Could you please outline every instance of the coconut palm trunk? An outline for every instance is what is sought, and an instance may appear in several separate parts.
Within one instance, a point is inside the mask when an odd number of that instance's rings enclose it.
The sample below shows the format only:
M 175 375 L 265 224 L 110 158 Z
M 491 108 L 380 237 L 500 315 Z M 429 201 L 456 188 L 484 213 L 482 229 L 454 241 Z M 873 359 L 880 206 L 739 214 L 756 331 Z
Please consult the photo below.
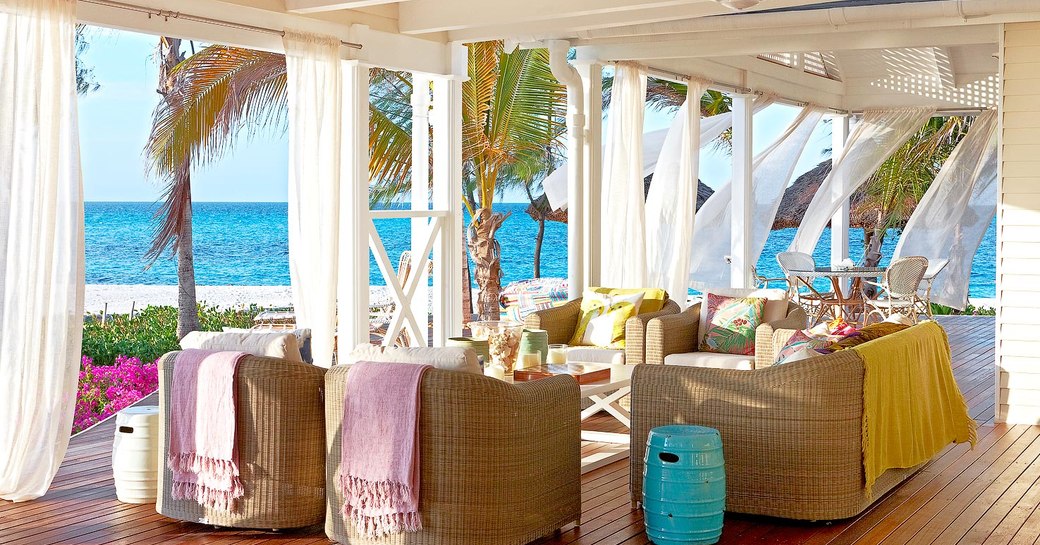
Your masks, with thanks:
M 168 243 L 172 242 L 177 262 L 178 296 L 178 312 L 177 337 L 181 338 L 189 333 L 200 329 L 196 293 L 196 286 L 193 255 L 191 187 L 191 161 L 189 156 L 175 169 L 174 178 L 165 195 L 166 201 L 162 209 L 167 211 L 165 225 L 161 227 L 152 253 L 157 257 Z M 164 101 L 169 99 L 174 91 L 176 83 L 173 74 L 175 67 L 185 59 L 178 38 L 162 37 L 159 44 L 161 56 L 160 63 L 158 93 L 162 95 Z M 164 238 L 163 234 L 169 234 L 168 238 Z
M 191 199 L 189 194 L 188 202 L 183 215 L 184 219 L 178 236 L 177 257 L 178 297 L 178 314 L 177 335 L 179 339 L 191 332 L 201 329 L 198 312 L 193 251 L 192 218 L 192 212 Z M 190 174 L 189 179 L 185 182 L 190 188 Z
M 500 298 L 502 272 L 500 257 L 500 246 L 494 235 L 507 218 L 508 214 L 495 213 L 486 208 L 479 208 L 470 226 L 468 244 L 469 250 L 476 266 L 475 277 L 479 290 L 477 302 L 477 312 L 482 320 L 497 320 L 500 315 Z

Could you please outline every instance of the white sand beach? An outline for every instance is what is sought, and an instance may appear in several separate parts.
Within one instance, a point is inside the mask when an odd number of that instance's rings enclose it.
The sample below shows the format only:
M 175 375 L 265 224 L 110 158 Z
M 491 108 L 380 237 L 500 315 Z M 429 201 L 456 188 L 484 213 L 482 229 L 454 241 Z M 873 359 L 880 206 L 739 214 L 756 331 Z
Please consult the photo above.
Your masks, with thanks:
M 89 314 L 100 314 L 106 310 L 110 314 L 128 313 L 133 309 L 140 309 L 150 306 L 177 306 L 177 285 L 125 285 L 87 284 L 85 291 L 85 312 Z M 197 299 L 200 303 L 221 308 L 231 308 L 246 307 L 253 304 L 267 308 L 292 306 L 292 286 L 225 286 L 197 286 Z M 388 288 L 384 286 L 372 286 L 370 294 L 370 304 L 385 304 L 390 301 Z
M 85 292 L 85 313 L 100 313 L 104 311 L 107 303 L 107 312 L 111 314 L 131 312 L 131 308 L 141 309 L 147 306 L 177 305 L 177 285 L 113 285 L 87 284 Z M 197 299 L 201 303 L 222 308 L 247 307 L 252 304 L 268 307 L 283 307 L 292 305 L 292 292 L 290 286 L 197 286 Z

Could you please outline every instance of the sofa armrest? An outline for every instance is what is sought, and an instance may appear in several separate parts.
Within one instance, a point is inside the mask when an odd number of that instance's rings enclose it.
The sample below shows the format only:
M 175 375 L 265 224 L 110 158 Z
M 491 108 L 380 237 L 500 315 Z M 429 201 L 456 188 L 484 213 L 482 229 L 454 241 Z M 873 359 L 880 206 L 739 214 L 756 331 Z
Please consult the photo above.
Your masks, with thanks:
M 644 458 L 648 433 L 654 427 L 671 424 L 695 424 L 719 429 L 726 457 L 727 511 L 797 518 L 817 505 L 827 505 L 827 499 L 839 495 L 862 496 L 862 443 L 863 361 L 851 350 L 834 354 L 765 369 L 747 371 L 696 367 L 643 365 L 633 369 L 631 398 L 630 487 L 633 501 L 641 500 Z
M 653 364 L 663 364 L 666 356 L 670 354 L 692 352 L 697 350 L 697 339 L 700 308 L 700 302 L 679 313 L 653 318 L 647 323 L 645 338 L 645 354 L 644 363 Z
M 548 331 L 548 344 L 568 344 L 577 328 L 579 318 L 582 299 L 580 298 L 568 302 L 558 307 L 536 311 L 527 316 L 524 323 L 524 327 L 530 329 L 542 329 Z
M 668 299 L 660 311 L 649 313 L 639 314 L 628 319 L 625 325 L 625 360 L 627 365 L 641 364 L 646 362 L 646 331 L 647 325 L 652 319 L 667 316 L 678 314 L 681 310 L 675 301 Z
M 795 303 L 790 303 L 787 317 L 777 320 L 760 324 L 756 330 L 755 351 L 755 368 L 761 368 L 773 365 L 777 353 L 796 331 L 805 329 L 808 317 L 803 309 Z M 774 340 L 774 331 L 785 330 L 789 331 L 778 345 Z

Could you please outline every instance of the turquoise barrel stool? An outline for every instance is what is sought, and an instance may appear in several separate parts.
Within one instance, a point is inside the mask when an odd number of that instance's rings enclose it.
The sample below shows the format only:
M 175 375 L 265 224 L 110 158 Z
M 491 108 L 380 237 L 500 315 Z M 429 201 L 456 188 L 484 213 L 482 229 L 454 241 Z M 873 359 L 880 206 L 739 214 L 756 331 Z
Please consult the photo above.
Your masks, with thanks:
M 655 545 L 707 545 L 717 543 L 721 536 L 725 503 L 725 477 L 723 451 L 719 432 L 714 428 L 686 425 L 668 425 L 652 429 L 648 437 L 644 462 L 643 489 L 643 508 L 647 535 Z

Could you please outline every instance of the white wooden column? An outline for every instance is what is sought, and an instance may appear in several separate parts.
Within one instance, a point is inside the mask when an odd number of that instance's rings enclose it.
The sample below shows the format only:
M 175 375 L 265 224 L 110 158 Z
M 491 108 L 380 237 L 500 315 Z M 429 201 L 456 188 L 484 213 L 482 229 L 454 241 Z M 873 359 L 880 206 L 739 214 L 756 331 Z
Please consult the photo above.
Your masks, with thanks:
M 434 248 L 433 327 L 433 346 L 444 346 L 448 337 L 461 336 L 463 320 L 462 296 L 464 279 L 462 273 L 464 255 L 462 245 L 463 232 L 462 197 L 462 83 L 467 72 L 466 65 L 467 60 L 466 47 L 460 44 L 453 44 L 451 53 L 453 76 L 433 78 L 433 107 L 431 118 L 433 129 L 433 209 L 439 211 L 447 211 L 443 232 Z
M 411 207 L 413 211 L 429 211 L 430 154 L 429 121 L 430 97 L 430 77 L 415 72 L 413 76 L 412 109 L 412 146 Z M 421 253 L 425 250 L 428 237 L 428 232 L 432 225 L 429 219 L 424 217 L 411 219 L 411 252 L 412 274 L 420 277 L 412 302 L 412 313 L 419 320 L 424 332 L 426 332 L 429 294 L 427 267 L 421 266 L 422 258 Z M 422 339 L 417 339 L 418 345 L 424 346 L 428 343 L 427 332 Z
M 584 287 L 600 285 L 601 273 L 600 269 L 602 186 L 602 78 L 603 64 L 597 61 L 577 60 L 573 64 L 581 77 L 582 83 L 585 129 L 583 152 L 584 172 L 582 182 L 583 199 L 579 235 L 582 241 L 582 260 Z M 569 212 L 574 206 L 569 204 Z
M 831 263 L 836 264 L 848 258 L 849 254 L 850 201 L 846 199 L 831 220 Z M 850 115 L 832 115 L 831 119 L 832 129 L 832 167 L 844 151 L 849 134 L 850 124 Z M 840 193 L 842 188 L 835 187 L 834 191 Z
M 731 287 L 742 288 L 753 286 L 751 271 L 752 262 L 751 241 L 752 179 L 753 108 L 754 94 L 737 94 L 732 97 L 733 126 L 732 133 L 732 155 L 733 163 L 731 185 L 732 189 L 731 206 Z
M 339 239 L 339 256 L 329 256 L 329 259 L 338 259 L 337 306 L 338 325 L 337 329 L 339 361 L 343 362 L 357 344 L 369 342 L 369 247 L 368 243 L 371 218 L 368 205 L 369 189 L 369 67 L 355 60 L 343 61 L 343 94 L 341 172 Z
M 1036 243 L 1040 238 L 1040 172 L 1037 167 L 1040 137 L 1040 88 L 1035 84 L 1040 78 L 1040 67 L 1035 54 L 1040 22 L 1002 24 L 999 52 L 1001 70 L 998 136 L 1000 165 L 1000 187 L 997 208 L 996 290 L 997 302 L 996 333 L 996 414 L 996 423 L 1040 425 L 1040 341 L 1036 333 L 1040 325 L 1040 266 Z

